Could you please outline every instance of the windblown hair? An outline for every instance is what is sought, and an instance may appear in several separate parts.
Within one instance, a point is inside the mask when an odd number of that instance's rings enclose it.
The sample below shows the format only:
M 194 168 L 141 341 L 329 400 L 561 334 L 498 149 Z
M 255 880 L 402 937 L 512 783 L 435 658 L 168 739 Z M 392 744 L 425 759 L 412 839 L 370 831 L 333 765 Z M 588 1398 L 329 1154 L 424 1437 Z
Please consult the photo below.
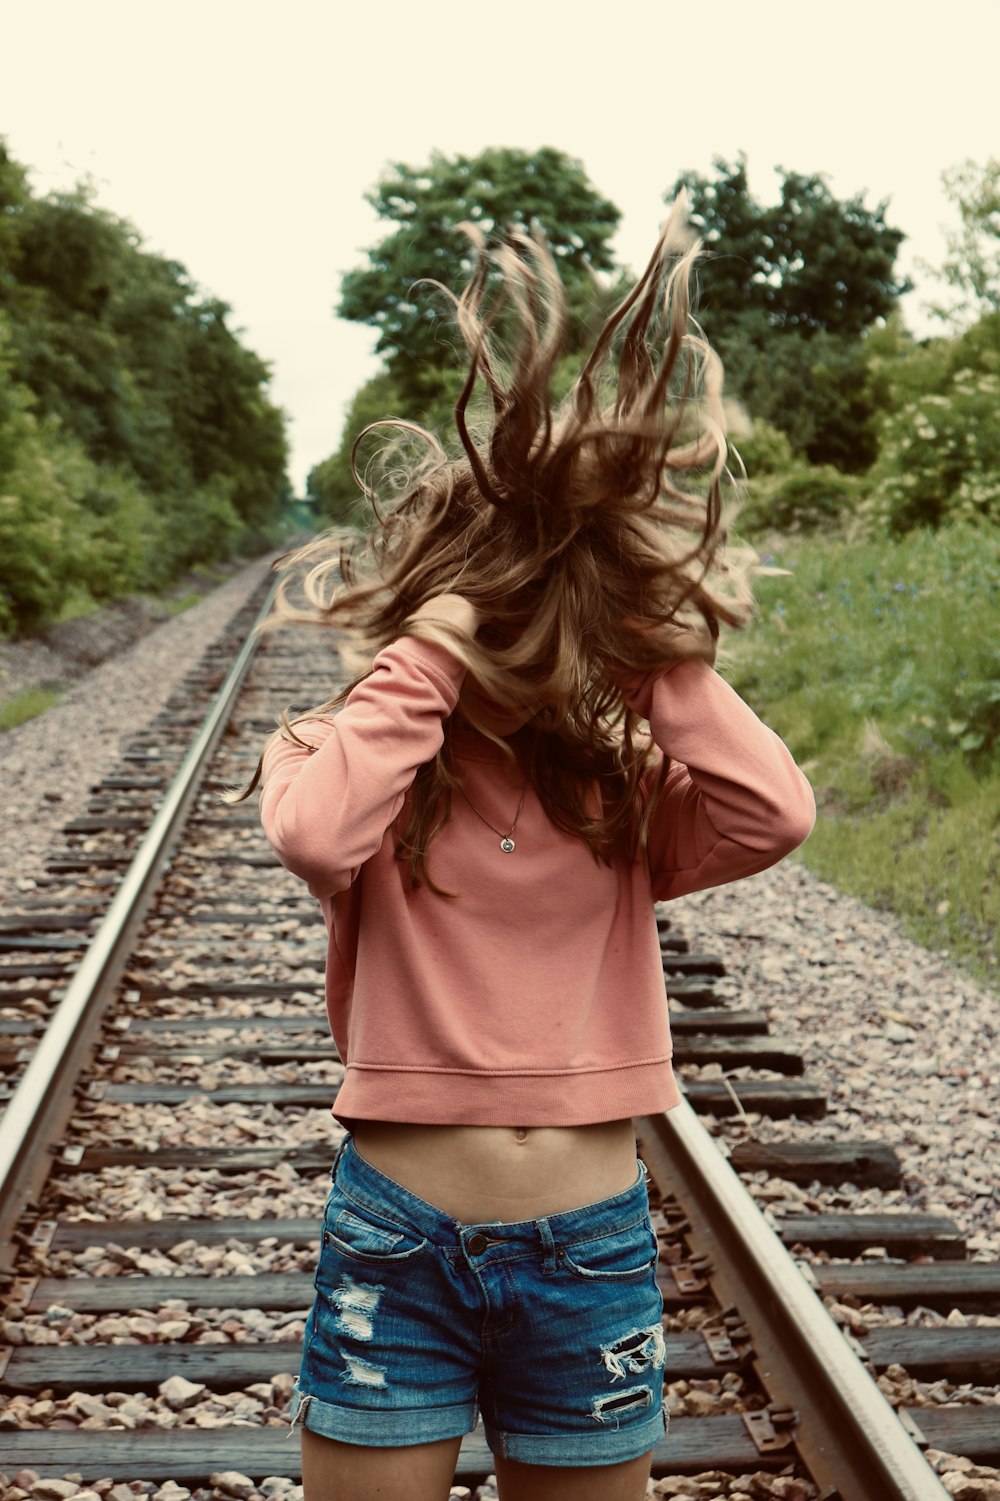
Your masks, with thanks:
M 388 421 L 365 429 L 354 446 L 354 475 L 375 512 L 375 522 L 361 543 L 328 532 L 276 565 L 287 573 L 279 593 L 278 618 L 346 629 L 365 662 L 403 632 L 442 645 L 464 663 L 490 698 L 508 707 L 544 705 L 510 743 L 554 823 L 584 838 L 596 857 L 607 861 L 624 840 L 635 853 L 643 841 L 652 803 L 639 807 L 639 780 L 651 751 L 624 699 L 628 682 L 684 658 L 714 659 L 720 621 L 740 627 L 752 610 L 747 567 L 726 558 L 723 486 L 728 478 L 721 363 L 691 319 L 691 273 L 701 245 L 686 230 L 683 199 L 677 199 L 643 275 L 607 319 L 568 396 L 553 410 L 551 387 L 567 331 L 566 299 L 555 262 L 540 231 L 511 230 L 493 247 L 474 225 L 461 226 L 475 250 L 475 270 L 461 295 L 448 295 L 469 357 L 468 376 L 454 409 L 461 454 L 450 458 L 432 434 L 411 423 Z M 413 882 L 428 881 L 427 847 L 449 815 L 456 776 L 447 732 L 442 752 L 419 771 L 397 825 L 397 855 L 409 860 Z M 461 593 L 485 620 L 474 638 L 449 623 L 410 618 L 423 603 L 444 592 Z M 389 426 L 401 436 L 383 450 L 377 472 L 359 473 L 357 456 L 362 439 Z M 469 405 L 480 383 L 485 391 L 482 421 L 472 425 Z M 327 714 L 347 696 L 349 688 L 310 713 Z M 588 801 L 596 778 L 602 793 L 601 813 Z M 290 600 L 293 576 L 305 595 L 305 607 Z M 286 716 L 281 734 L 300 739 Z M 424 451 L 408 462 L 413 443 Z

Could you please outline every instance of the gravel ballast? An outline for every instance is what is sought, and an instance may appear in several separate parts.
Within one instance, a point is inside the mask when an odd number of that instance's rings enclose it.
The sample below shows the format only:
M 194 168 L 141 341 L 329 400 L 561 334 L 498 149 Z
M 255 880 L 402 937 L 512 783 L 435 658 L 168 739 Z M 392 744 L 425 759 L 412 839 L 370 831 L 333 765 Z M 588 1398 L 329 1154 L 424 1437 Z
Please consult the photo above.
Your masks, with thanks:
M 951 1215 L 968 1237 L 969 1250 L 977 1260 L 1000 1256 L 1000 1101 L 995 1064 L 1000 1017 L 999 998 L 950 964 L 946 955 L 921 948 L 904 936 L 895 920 L 837 892 L 793 859 L 750 879 L 681 899 L 668 908 L 672 920 L 697 951 L 722 954 L 729 973 L 717 990 L 735 1005 L 765 1009 L 773 1030 L 803 1045 L 808 1079 L 826 1090 L 829 1106 L 826 1119 L 809 1125 L 810 1137 L 878 1140 L 895 1148 L 904 1166 L 904 1188 L 897 1204 L 891 1195 L 853 1195 L 841 1188 L 844 1208 L 896 1207 Z M 793 1123 L 751 1117 L 749 1134 L 768 1142 L 789 1139 L 802 1129 Z M 748 1133 L 746 1124 L 721 1122 L 722 1134 L 735 1140 Z
M 126 744 L 158 713 L 199 656 L 221 633 L 268 573 L 270 559 L 256 559 L 187 611 L 154 628 L 126 649 L 83 673 L 58 704 L 42 715 L 0 736 L 0 808 L 7 856 L 0 871 L 0 908 L 14 907 L 40 872 L 43 858 L 61 826 L 83 810 L 89 786 L 115 767 Z

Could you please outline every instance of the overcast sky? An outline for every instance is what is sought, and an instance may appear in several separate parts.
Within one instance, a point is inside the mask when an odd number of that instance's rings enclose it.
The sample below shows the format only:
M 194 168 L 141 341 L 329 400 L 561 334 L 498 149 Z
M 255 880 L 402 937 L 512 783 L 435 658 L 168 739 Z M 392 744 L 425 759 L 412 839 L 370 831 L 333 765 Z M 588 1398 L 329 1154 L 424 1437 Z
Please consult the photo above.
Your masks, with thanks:
M 535 0 L 312 3 L 308 0 L 37 0 L 5 7 L 0 132 L 40 193 L 92 176 L 100 203 L 136 224 L 148 249 L 180 259 L 200 286 L 229 302 L 245 341 L 274 366 L 273 398 L 289 413 L 293 483 L 301 490 L 308 469 L 337 446 L 349 397 L 375 369 L 373 331 L 334 318 L 340 276 L 382 232 L 362 196 L 390 160 L 421 164 L 433 149 L 472 155 L 487 145 L 553 146 L 581 159 L 594 185 L 623 211 L 616 251 L 633 268 L 644 263 L 664 214 L 662 194 L 681 169 L 710 172 L 713 157 L 748 153 L 751 189 L 766 202 L 775 196 L 774 166 L 827 174 L 835 195 L 866 193 L 869 206 L 890 199 L 888 221 L 907 232 L 899 266 L 916 277 L 916 257 L 940 263 L 949 212 L 939 178 L 949 165 L 1000 154 L 997 61 L 1000 51 L 1000 0 L 953 0 L 944 8 L 907 0 L 772 0 L 764 6 L 733 0 L 681 5 L 671 0 L 622 0 L 586 7 Z M 928 330 L 919 306 L 931 286 L 923 283 L 904 303 L 911 327 Z

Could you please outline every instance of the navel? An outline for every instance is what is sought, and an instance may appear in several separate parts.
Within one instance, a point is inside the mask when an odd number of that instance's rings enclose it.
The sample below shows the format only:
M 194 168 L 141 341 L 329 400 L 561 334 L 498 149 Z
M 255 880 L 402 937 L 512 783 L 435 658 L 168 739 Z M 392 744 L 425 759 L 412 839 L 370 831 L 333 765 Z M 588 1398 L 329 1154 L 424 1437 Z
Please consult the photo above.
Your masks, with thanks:
M 515 1140 L 520 1143 L 522 1143 L 526 1141 L 528 1134 L 527 1128 L 520 1127 L 515 1129 Z

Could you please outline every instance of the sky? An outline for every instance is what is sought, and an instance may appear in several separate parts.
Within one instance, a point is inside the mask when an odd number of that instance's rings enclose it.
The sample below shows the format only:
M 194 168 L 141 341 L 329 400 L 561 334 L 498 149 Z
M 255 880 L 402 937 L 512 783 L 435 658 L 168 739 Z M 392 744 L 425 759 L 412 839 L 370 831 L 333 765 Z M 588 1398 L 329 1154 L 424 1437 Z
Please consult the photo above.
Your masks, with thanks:
M 273 370 L 271 396 L 289 415 L 292 485 L 301 494 L 309 468 L 337 448 L 351 395 L 377 368 L 374 330 L 335 318 L 340 279 L 386 231 L 363 198 L 390 162 L 425 163 L 433 150 L 471 155 L 487 146 L 556 147 L 582 162 L 594 186 L 623 211 L 615 250 L 621 262 L 639 269 L 652 249 L 669 185 L 683 169 L 711 174 L 713 159 L 746 152 L 751 190 L 764 202 L 777 198 L 776 167 L 826 175 L 836 197 L 864 194 L 869 207 L 888 199 L 887 220 L 907 234 L 897 266 L 919 283 L 903 304 L 908 324 L 919 334 L 932 330 L 922 306 L 936 288 L 916 260 L 939 265 L 945 252 L 943 228 L 956 223 L 941 185 L 941 172 L 969 157 L 981 163 L 1000 153 L 995 61 L 1000 52 L 1000 0 L 952 0 L 945 10 L 904 0 L 776 0 L 678 4 L 671 0 L 623 0 L 585 8 L 539 0 L 326 3 L 305 0 L 39 0 L 17 6 L 6 0 L 0 134 L 39 194 L 92 178 L 98 203 L 136 225 L 148 250 L 180 260 L 201 288 L 231 304 L 231 324 Z

